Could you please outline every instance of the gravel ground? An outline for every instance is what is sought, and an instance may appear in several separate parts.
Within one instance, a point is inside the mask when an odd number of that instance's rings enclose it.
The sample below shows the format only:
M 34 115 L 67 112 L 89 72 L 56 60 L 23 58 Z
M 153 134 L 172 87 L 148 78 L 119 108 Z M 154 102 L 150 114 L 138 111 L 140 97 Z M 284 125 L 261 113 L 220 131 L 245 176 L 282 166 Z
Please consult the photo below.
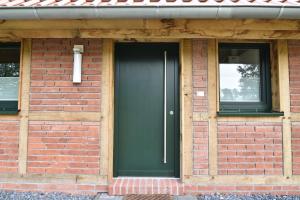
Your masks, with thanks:
M 0 200 L 97 200 L 95 199 L 105 200 L 109 199 L 110 200 L 123 199 L 119 197 L 117 197 L 113 198 L 105 195 L 103 197 L 102 195 L 95 197 L 97 196 L 79 195 L 73 195 L 62 193 L 48 193 L 26 192 L 21 192 L 5 191 L 1 191 L 0 189 Z M 185 200 L 197 199 L 200 200 L 300 200 L 300 196 L 285 196 L 263 195 L 245 195 L 225 194 L 227 195 L 219 194 L 216 194 L 212 195 L 201 195 L 196 198 L 197 197 L 187 196 L 182 196 L 178 199 Z
M 261 194 L 253 195 L 241 195 L 229 194 L 225 195 L 219 194 L 215 194 L 213 195 L 204 195 L 198 196 L 198 200 L 300 200 L 300 196 L 294 196 L 288 195 L 289 196 L 282 195 L 284 196 L 265 195 L 259 195 Z
M 0 191 L 0 200 L 92 200 L 96 197 L 95 196 L 79 195 L 73 195 L 61 193 L 47 193 L 27 192 L 20 192 L 4 191 Z

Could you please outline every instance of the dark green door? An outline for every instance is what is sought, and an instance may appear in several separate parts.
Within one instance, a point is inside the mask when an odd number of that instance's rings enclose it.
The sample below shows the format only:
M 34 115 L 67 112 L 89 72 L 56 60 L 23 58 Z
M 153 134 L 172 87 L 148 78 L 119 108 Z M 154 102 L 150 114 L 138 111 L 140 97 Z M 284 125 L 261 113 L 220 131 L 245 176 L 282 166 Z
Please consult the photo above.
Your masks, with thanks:
M 178 44 L 174 43 L 117 43 L 115 49 L 115 62 L 116 66 L 115 81 L 115 122 L 114 157 L 114 176 L 154 176 L 175 177 L 179 177 L 179 101 L 178 88 L 179 84 L 178 75 Z

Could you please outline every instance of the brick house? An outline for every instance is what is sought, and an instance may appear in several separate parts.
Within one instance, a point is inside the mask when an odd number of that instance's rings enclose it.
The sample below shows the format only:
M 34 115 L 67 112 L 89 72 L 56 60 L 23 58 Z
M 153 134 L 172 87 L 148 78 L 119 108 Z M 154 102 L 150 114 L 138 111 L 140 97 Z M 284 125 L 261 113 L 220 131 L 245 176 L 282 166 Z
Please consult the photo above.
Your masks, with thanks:
M 107 192 L 112 195 L 155 193 L 190 194 L 221 192 L 252 193 L 300 194 L 300 2 L 295 0 L 272 1 L 216 1 L 212 0 L 170 1 L 55 0 L 1 0 L 0 5 L 0 128 L 0 189 L 23 191 L 56 191 L 93 194 L 99 192 Z

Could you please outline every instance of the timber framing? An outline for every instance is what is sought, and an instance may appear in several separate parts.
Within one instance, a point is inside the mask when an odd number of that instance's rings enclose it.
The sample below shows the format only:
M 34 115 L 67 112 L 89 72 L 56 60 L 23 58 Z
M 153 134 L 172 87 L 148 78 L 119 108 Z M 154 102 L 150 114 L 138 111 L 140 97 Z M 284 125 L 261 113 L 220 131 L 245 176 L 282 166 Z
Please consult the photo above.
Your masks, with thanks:
M 114 41 L 122 41 L 165 42 L 174 41 L 180 41 L 181 83 L 181 106 L 181 143 L 180 147 L 181 167 L 181 180 L 185 183 L 190 183 L 202 185 L 217 184 L 235 184 L 270 185 L 274 184 L 293 185 L 300 183 L 300 175 L 292 175 L 291 126 L 291 122 L 300 121 L 300 113 L 290 113 L 289 77 L 287 39 L 300 39 L 300 20 L 294 20 L 58 20 L 44 20 L 8 21 L 2 20 L 0 24 L 0 41 L 22 41 L 22 80 L 21 89 L 22 97 L 20 103 L 21 111 L 16 115 L 0 115 L 0 120 L 20 120 L 19 174 L 12 175 L 0 174 L 0 182 L 18 181 L 47 182 L 65 181 L 69 182 L 107 184 L 113 179 L 113 132 L 114 110 Z M 46 112 L 34 112 L 29 110 L 31 38 L 103 38 L 103 51 L 101 97 L 101 112 Z M 275 62 L 271 65 L 278 73 L 272 75 L 272 86 L 276 85 L 274 92 L 273 102 L 275 102 L 275 110 L 284 111 L 284 116 L 272 117 L 225 117 L 215 116 L 218 109 L 218 82 L 217 41 L 236 41 L 259 42 L 264 39 L 269 40 L 272 44 L 273 53 Z M 100 167 L 99 174 L 94 176 L 82 175 L 33 175 L 27 174 L 27 150 L 28 124 L 29 120 L 96 121 L 101 122 L 100 145 Z M 284 169 L 282 175 L 273 176 L 247 175 L 249 176 L 218 175 L 217 122 L 238 122 L 247 120 L 258 122 L 277 122 L 283 124 L 283 157 Z M 191 38 L 208 38 L 208 95 L 209 109 L 208 113 L 193 113 L 192 106 L 193 93 L 192 76 L 192 42 Z M 193 121 L 209 121 L 209 175 L 197 176 L 193 175 Z
M 103 39 L 103 54 L 102 77 L 102 86 L 101 91 L 102 97 L 101 112 L 102 110 L 101 122 L 100 153 L 100 175 L 106 175 L 110 183 L 113 177 L 113 157 L 114 129 L 114 41 L 111 39 Z
M 281 111 L 284 111 L 284 116 L 282 120 L 283 126 L 282 139 L 283 137 L 283 156 L 284 174 L 287 178 L 292 176 L 292 148 L 291 139 L 292 141 L 291 132 L 290 107 L 290 92 L 288 88 L 289 88 L 289 71 L 288 56 L 287 58 L 288 52 L 288 45 L 286 40 L 278 40 L 277 42 L 278 54 L 278 74 L 279 76 L 280 108 Z
M 19 156 L 18 160 L 19 162 L 19 166 L 18 170 L 20 174 L 26 174 L 27 170 L 27 160 L 28 138 L 28 127 L 29 103 L 30 79 L 31 57 L 31 39 L 24 39 L 22 43 L 21 64 L 21 78 L 20 82 L 21 90 L 20 95 L 21 93 L 20 100 L 20 106 L 21 110 L 20 113 L 21 117 L 20 120 L 19 141 Z
M 208 93 L 209 105 L 208 103 L 209 117 L 208 121 L 209 123 L 209 175 L 214 176 L 218 175 L 217 174 L 217 166 L 218 168 L 217 157 L 218 152 L 217 145 L 217 122 L 216 118 L 217 108 L 217 74 L 217 43 L 215 39 L 210 39 L 208 42 Z
M 169 39 L 194 38 L 209 38 L 232 39 L 296 39 L 300 38 L 300 26 L 299 20 L 218 20 L 176 19 L 165 19 L 157 20 L 153 19 L 127 20 L 118 19 L 114 20 L 103 20 L 39 20 L 28 20 L 24 21 L 16 20 L 10 21 L 2 20 L 0 24 L 0 41 L 17 41 L 23 38 L 110 38 L 127 40 L 131 40 L 145 38 Z
M 193 174 L 193 162 L 192 164 L 193 156 L 193 136 L 192 121 L 193 117 L 192 106 L 193 93 L 192 72 L 192 40 L 185 39 L 180 42 L 180 59 L 181 65 L 180 84 L 181 82 L 180 91 L 180 111 L 181 115 L 180 120 L 180 126 L 181 124 L 180 131 L 181 143 L 180 148 L 181 172 L 180 176 L 183 181 L 190 178 Z

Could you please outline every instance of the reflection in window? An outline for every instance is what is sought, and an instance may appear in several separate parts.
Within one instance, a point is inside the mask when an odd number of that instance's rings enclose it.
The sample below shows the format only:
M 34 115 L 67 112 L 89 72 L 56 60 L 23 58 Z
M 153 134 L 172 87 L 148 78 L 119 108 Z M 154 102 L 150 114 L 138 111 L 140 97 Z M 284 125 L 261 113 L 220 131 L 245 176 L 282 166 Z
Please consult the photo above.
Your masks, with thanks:
M 14 44 L 8 43 L 10 44 L 4 44 L 0 45 L 0 101 L 17 101 L 18 99 L 19 66 L 20 54 L 20 49 L 19 44 Z
M 219 64 L 220 71 L 220 102 L 260 102 L 261 98 L 261 90 L 260 92 L 261 84 L 261 77 L 260 54 L 259 49 L 220 49 L 220 66 Z

